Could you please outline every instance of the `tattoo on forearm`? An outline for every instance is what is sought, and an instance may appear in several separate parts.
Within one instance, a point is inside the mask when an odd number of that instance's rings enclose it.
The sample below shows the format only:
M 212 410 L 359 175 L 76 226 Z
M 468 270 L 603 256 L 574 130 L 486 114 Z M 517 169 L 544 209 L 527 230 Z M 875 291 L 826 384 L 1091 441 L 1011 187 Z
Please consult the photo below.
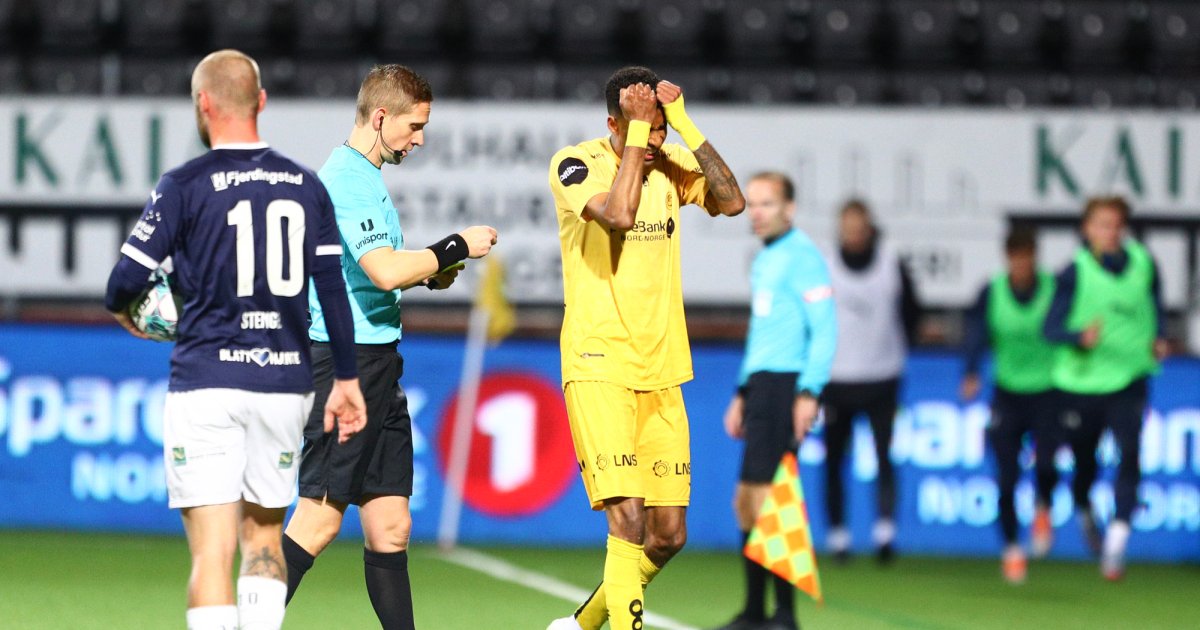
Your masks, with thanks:
M 286 571 L 282 554 L 272 554 L 269 548 L 265 546 L 258 551 L 252 551 L 243 558 L 241 575 L 265 577 L 286 581 Z
M 742 196 L 735 177 L 725 162 L 709 142 L 704 142 L 694 153 L 708 183 L 709 191 L 719 204 L 729 204 L 736 203 Z

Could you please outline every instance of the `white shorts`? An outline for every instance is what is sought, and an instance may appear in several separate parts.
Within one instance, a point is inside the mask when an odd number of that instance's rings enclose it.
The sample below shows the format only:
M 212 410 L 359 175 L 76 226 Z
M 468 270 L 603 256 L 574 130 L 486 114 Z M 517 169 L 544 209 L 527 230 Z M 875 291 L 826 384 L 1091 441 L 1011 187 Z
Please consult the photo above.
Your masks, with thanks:
M 202 389 L 183 392 L 168 392 L 165 404 L 163 437 L 164 459 L 170 508 L 183 508 L 230 503 L 242 500 L 268 508 L 286 508 L 295 498 L 303 429 L 313 403 L 313 394 L 263 393 L 234 389 Z

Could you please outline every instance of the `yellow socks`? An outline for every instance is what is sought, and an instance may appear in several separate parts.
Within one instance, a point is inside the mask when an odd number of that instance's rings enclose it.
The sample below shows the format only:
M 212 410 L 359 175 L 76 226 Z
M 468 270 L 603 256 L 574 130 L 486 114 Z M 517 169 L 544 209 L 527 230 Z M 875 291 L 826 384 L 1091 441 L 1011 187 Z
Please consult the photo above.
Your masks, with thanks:
M 576 620 L 583 630 L 599 630 L 609 618 L 605 585 L 603 581 L 593 594 L 575 613 Z M 641 585 L 644 593 L 645 588 L 657 575 L 662 570 L 642 552 L 637 564 Z
M 607 540 L 607 551 L 604 572 L 605 598 L 612 630 L 641 630 L 644 624 L 642 617 L 644 613 L 643 590 L 639 574 L 639 561 L 643 554 L 643 546 L 620 539 L 610 535 Z

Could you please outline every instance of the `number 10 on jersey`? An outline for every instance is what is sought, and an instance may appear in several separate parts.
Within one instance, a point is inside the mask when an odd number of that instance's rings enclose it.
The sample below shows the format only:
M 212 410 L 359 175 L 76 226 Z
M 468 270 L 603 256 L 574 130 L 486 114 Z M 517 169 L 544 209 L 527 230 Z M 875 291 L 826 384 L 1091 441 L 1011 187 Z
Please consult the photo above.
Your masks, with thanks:
M 266 209 L 266 235 L 265 262 L 268 288 L 274 296 L 291 297 L 297 295 L 303 287 L 305 279 L 303 246 L 305 233 L 305 211 L 297 201 L 286 199 L 277 199 L 270 202 Z M 227 225 L 236 226 L 237 297 L 246 297 L 254 295 L 255 266 L 254 228 L 251 200 L 240 200 L 227 214 Z M 286 231 L 288 262 L 288 274 L 284 277 L 284 219 L 288 221 Z

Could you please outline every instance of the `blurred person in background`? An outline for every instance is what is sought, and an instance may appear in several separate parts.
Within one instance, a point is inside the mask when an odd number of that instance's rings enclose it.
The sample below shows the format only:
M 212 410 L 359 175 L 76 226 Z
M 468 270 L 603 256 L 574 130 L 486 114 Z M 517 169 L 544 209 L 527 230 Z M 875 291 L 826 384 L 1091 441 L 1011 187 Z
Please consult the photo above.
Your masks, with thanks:
M 567 412 L 580 471 L 592 510 L 603 510 L 609 527 L 602 583 L 574 614 L 551 622 L 550 630 L 595 630 L 610 620 L 612 628 L 642 628 L 645 587 L 686 542 L 686 513 L 691 491 L 690 431 L 680 385 L 693 377 L 682 297 L 679 221 L 682 206 L 697 205 L 713 217 L 738 215 L 745 207 L 744 197 L 728 165 L 688 116 L 680 87 L 661 79 L 649 68 L 630 66 L 616 71 L 606 84 L 607 135 L 559 150 L 551 160 L 548 175 L 560 229 L 565 311 L 561 334 L 562 373 Z M 665 143 L 668 124 L 687 146 Z
M 1018 540 L 1018 525 L 1014 491 L 1021 474 L 1020 457 L 1025 436 L 1031 437 L 1036 445 L 1036 505 L 1030 548 L 1035 557 L 1044 557 L 1052 544 L 1051 508 L 1053 491 L 1058 479 L 1054 457 L 1060 442 L 1055 411 L 1052 378 L 1054 347 L 1043 337 L 1043 329 L 1055 290 L 1054 276 L 1038 268 L 1036 235 L 1030 227 L 1016 226 L 1008 235 L 1005 242 L 1007 269 L 997 274 L 982 288 L 974 305 L 967 313 L 965 341 L 965 372 L 960 385 L 960 396 L 965 401 L 975 400 L 982 388 L 980 370 L 985 352 L 990 345 L 994 355 L 992 408 L 986 435 L 996 458 L 999 490 L 999 522 L 1004 544 L 1001 560 L 1002 575 L 1010 583 L 1022 583 L 1027 573 L 1026 555 Z
M 845 517 L 842 464 L 853 434 L 853 422 L 860 413 L 867 415 L 873 435 L 877 467 L 877 514 L 872 534 L 878 560 L 886 565 L 894 555 L 896 487 L 894 469 L 889 456 L 901 379 L 905 366 L 909 346 L 914 340 L 922 311 L 909 272 L 896 252 L 882 240 L 866 202 L 852 198 L 840 208 L 838 249 L 826 256 L 834 292 L 838 326 L 838 340 L 829 383 L 823 395 L 826 484 L 826 505 L 830 528 L 826 546 L 840 563 L 849 559 L 852 541 Z
M 1055 291 L 1044 329 L 1047 339 L 1057 345 L 1052 382 L 1060 392 L 1061 423 L 1074 454 L 1075 468 L 1072 488 L 1078 520 L 1092 552 L 1100 555 L 1102 576 L 1114 581 L 1123 577 L 1131 516 L 1137 504 L 1140 475 L 1140 441 L 1150 377 L 1159 370 L 1159 361 L 1167 355 L 1160 278 L 1156 264 L 1145 247 L 1126 234 L 1131 208 L 1121 196 L 1095 197 L 1086 202 L 1081 227 L 1083 242 L 1070 262 L 1057 277 Z M 1097 475 L 1096 450 L 1104 429 L 1110 429 L 1121 454 L 1114 485 L 1115 513 L 1102 538 L 1089 494 Z
M 267 101 L 256 62 L 237 50 L 220 50 L 205 57 L 194 69 L 191 85 L 199 134 L 209 152 L 161 176 L 109 279 L 106 306 L 129 332 L 143 338 L 126 311 L 147 285 L 149 274 L 171 259 L 177 279 L 175 290 L 186 299 L 179 324 L 163 418 L 163 444 L 170 507 L 180 510 L 192 558 L 185 623 L 190 630 L 277 630 L 284 620 L 287 572 L 281 546 L 283 520 L 296 495 L 297 469 L 294 462 L 311 408 L 318 433 L 330 433 L 338 416 L 336 438 L 345 441 L 363 428 L 365 408 L 356 369 L 351 316 L 338 260 L 342 250 L 328 193 L 313 173 L 269 148 L 260 138 L 256 122 Z M 309 288 L 328 315 L 331 342 L 328 377 L 321 403 L 314 405 L 314 386 L 306 328 Z M 229 578 L 239 546 L 243 560 L 234 590 Z
M 498 239 L 494 228 L 473 226 L 422 249 L 404 250 L 403 231 L 381 173 L 383 164 L 399 165 L 410 152 L 424 144 L 424 130 L 430 118 L 432 91 L 426 79 L 405 66 L 389 64 L 372 67 L 359 88 L 354 125 L 346 142 L 333 150 L 318 174 L 332 198 L 336 223 L 345 250 L 340 256 L 340 279 L 351 297 L 353 333 L 369 420 L 357 439 L 344 443 L 321 432 L 316 414 L 309 418 L 300 470 L 299 502 L 285 530 L 284 549 L 288 567 L 287 599 L 289 603 L 316 557 L 337 537 L 348 505 L 358 505 L 364 538 L 363 558 L 366 587 L 376 615 L 385 630 L 408 630 L 415 627 L 407 553 L 412 522 L 408 498 L 412 495 L 414 470 L 412 432 L 407 396 L 398 381 L 403 376 L 403 359 L 397 348 L 402 336 L 401 291 L 418 286 L 444 290 L 453 283 L 463 260 L 485 256 Z M 312 350 L 318 401 L 332 379 L 328 314 L 319 301 L 310 297 Z
M 829 273 L 819 249 L 805 233 L 792 226 L 795 209 L 793 182 L 783 173 L 765 172 L 754 175 L 746 186 L 746 196 L 753 232 L 765 244 L 754 260 L 751 271 L 751 316 L 737 390 L 725 413 L 725 428 L 730 437 L 745 441 L 741 471 L 732 503 L 744 546 L 767 497 L 781 457 L 803 440 L 818 415 L 818 398 L 828 381 L 837 338 L 836 315 Z M 794 585 L 743 555 L 742 559 L 746 583 L 746 600 L 742 611 L 720 630 L 794 630 L 798 627 L 794 615 Z M 765 615 L 766 583 L 771 578 L 777 608 L 769 619 Z

